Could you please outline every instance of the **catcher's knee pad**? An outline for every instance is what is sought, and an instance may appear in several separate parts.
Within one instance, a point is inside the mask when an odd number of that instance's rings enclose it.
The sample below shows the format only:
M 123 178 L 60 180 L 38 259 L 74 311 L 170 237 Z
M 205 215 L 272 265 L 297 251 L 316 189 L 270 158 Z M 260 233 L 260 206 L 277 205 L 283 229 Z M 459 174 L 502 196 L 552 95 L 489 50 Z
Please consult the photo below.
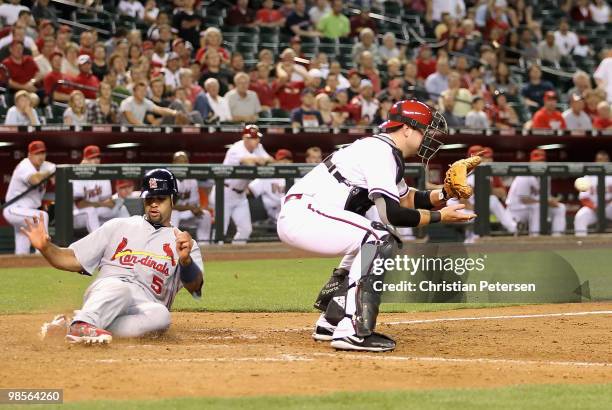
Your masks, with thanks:
M 340 287 L 341 287 L 342 283 L 348 280 L 348 270 L 341 268 L 335 268 L 333 271 L 331 276 L 326 284 L 322 287 L 316 300 L 314 304 L 315 308 L 323 312 L 327 310 L 328 305 Z
M 354 320 L 357 336 L 364 337 L 371 335 L 375 328 L 381 300 L 381 286 L 375 284 L 384 282 L 385 270 L 380 273 L 374 271 L 374 264 L 376 259 L 385 259 L 393 257 L 394 248 L 399 245 L 398 241 L 393 234 L 388 234 L 381 238 L 381 240 L 374 243 L 367 243 L 362 247 L 361 258 L 362 268 L 361 277 L 356 284 L 356 310 Z

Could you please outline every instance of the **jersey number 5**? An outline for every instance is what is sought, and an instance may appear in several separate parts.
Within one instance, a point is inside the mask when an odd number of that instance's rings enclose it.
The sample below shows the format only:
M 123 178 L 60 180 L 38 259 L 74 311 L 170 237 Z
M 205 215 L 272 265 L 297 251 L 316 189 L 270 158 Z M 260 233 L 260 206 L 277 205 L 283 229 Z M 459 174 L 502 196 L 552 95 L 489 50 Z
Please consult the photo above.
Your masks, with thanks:
M 151 287 L 154 292 L 159 295 L 162 293 L 163 284 L 163 280 L 159 277 L 155 275 L 153 275 L 152 284 L 151 282 Z

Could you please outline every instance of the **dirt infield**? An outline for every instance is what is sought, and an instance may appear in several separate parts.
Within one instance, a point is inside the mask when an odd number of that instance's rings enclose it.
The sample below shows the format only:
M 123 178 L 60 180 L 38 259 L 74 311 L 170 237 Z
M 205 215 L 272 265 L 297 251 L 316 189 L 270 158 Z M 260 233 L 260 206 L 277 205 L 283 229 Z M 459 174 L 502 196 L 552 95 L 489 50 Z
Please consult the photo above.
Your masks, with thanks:
M 44 343 L 38 340 L 37 333 L 42 322 L 49 319 L 49 315 L 4 315 L 0 322 L 1 361 L 0 378 L 2 387 L 37 388 L 64 388 L 67 401 L 102 399 L 148 399 L 183 396 L 220 396 L 317 394 L 340 391 L 403 389 L 428 389 L 450 387 L 490 387 L 518 384 L 565 383 L 603 383 L 612 381 L 612 352 L 609 347 L 612 327 L 612 303 L 546 305 L 425 313 L 382 315 L 378 329 L 394 336 L 399 343 L 396 352 L 381 354 L 337 353 L 326 344 L 312 341 L 310 335 L 315 314 L 275 313 L 173 313 L 173 326 L 167 335 L 153 340 L 120 340 L 108 346 L 71 346 L 59 341 Z

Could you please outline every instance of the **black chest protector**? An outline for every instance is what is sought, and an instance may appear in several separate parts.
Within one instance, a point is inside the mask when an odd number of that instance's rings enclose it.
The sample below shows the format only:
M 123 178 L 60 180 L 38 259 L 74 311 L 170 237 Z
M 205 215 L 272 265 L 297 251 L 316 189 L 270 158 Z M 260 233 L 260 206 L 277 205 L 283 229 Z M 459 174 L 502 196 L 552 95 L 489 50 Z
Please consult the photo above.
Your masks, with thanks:
M 363 216 L 375 204 L 369 197 L 367 188 L 361 188 L 356 186 L 351 186 L 342 175 L 340 175 L 331 161 L 332 157 L 331 154 L 324 162 L 327 167 L 329 172 L 340 182 L 350 186 L 351 188 L 346 201 L 344 209 Z M 390 146 L 397 166 L 396 183 L 397 184 L 404 178 L 404 161 L 402 153 L 400 149 L 396 147 L 392 140 L 386 134 L 379 134 L 368 138 L 377 138 Z

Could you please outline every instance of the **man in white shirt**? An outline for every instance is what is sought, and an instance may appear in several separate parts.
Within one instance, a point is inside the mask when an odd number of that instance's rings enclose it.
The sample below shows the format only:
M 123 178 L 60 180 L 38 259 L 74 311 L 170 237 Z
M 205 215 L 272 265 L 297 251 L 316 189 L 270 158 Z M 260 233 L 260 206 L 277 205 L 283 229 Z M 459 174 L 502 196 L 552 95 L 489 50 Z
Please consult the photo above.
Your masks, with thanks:
M 612 103 L 612 49 L 609 49 L 606 56 L 601 62 L 593 75 L 595 79 L 598 86 L 606 91 L 606 98 L 609 103 Z
M 172 91 L 179 87 L 180 87 L 180 80 L 179 76 L 180 68 L 180 59 L 179 55 L 175 52 L 170 52 L 167 56 L 166 66 L 161 70 L 164 75 L 164 84 L 167 90 L 168 91 Z
M 236 233 L 233 239 L 233 243 L 243 243 L 247 241 L 252 232 L 251 216 L 248 202 L 246 194 L 248 185 L 250 181 L 247 179 L 226 179 L 224 193 L 224 233 L 226 233 L 231 218 L 236 226 Z M 242 133 L 242 139 L 231 145 L 226 154 L 223 165 L 252 165 L 263 166 L 275 161 L 272 158 L 266 151 L 260 142 L 262 135 L 257 125 L 251 124 L 245 127 Z M 214 206 L 215 194 L 214 187 L 210 197 L 212 206 Z
M 449 13 L 451 18 L 461 20 L 465 16 L 466 10 L 464 0 L 430 0 L 431 4 L 430 8 L 431 12 L 431 19 L 434 21 L 442 21 L 442 13 Z
M 566 56 L 571 55 L 574 48 L 579 45 L 579 40 L 577 35 L 573 32 L 569 31 L 569 25 L 566 19 L 560 21 L 559 30 L 554 32 L 555 42 L 562 56 Z
M 219 122 L 227 122 L 232 120 L 232 117 L 227 99 L 219 95 L 219 91 L 220 87 L 218 80 L 215 78 L 209 78 L 204 82 L 204 86 L 206 93 L 206 97 L 209 105 L 213 112 L 215 117 L 217 117 Z
M 43 141 L 37 140 L 31 142 L 28 146 L 28 156 L 19 163 L 12 174 L 5 199 L 8 203 L 31 188 L 28 193 L 22 196 L 14 202 L 3 209 L 3 217 L 14 227 L 15 239 L 15 255 L 30 254 L 30 240 L 20 229 L 26 227 L 26 218 L 39 217 L 42 213 L 44 226 L 48 227 L 48 213 L 39 210 L 42 204 L 42 199 L 46 191 L 46 183 L 40 183 L 55 172 L 55 164 L 46 161 L 46 147 Z M 32 190 L 32 186 L 38 186 Z
M 314 6 L 309 9 L 308 13 L 309 17 L 314 26 L 316 26 L 321 18 L 332 10 L 327 0 L 316 0 Z
M 175 110 L 158 106 L 149 99 L 145 98 L 147 90 L 147 84 L 144 82 L 139 82 L 134 85 L 133 95 L 123 100 L 120 106 L 119 110 L 122 115 L 122 123 L 130 125 L 143 125 L 146 113 L 148 112 L 152 112 L 158 115 L 176 117 L 179 113 Z
M 582 96 L 577 94 L 572 94 L 569 99 L 570 103 L 570 108 L 563 112 L 562 115 L 566 123 L 566 129 L 571 130 L 588 130 L 592 129 L 592 122 L 589 115 L 584 112 L 584 100 Z
M 17 20 L 19 16 L 19 12 L 22 10 L 29 10 L 29 8 L 20 4 L 20 0 L 10 0 L 10 3 L 0 4 L 0 18 L 3 18 L 7 26 L 13 25 Z
M 118 5 L 118 9 L 121 14 L 125 15 L 142 20 L 144 19 L 144 12 L 145 10 L 143 5 L 140 1 L 136 0 L 121 0 Z
M 286 180 L 283 178 L 258 178 L 249 183 L 248 188 L 255 198 L 261 197 L 264 207 L 265 208 L 269 218 L 275 222 L 278 218 L 280 211 L 282 198 L 285 196 L 286 184 Z M 277 163 L 281 163 L 288 164 L 293 162 L 293 156 L 292 152 L 286 149 L 279 149 L 275 154 L 274 158 Z

